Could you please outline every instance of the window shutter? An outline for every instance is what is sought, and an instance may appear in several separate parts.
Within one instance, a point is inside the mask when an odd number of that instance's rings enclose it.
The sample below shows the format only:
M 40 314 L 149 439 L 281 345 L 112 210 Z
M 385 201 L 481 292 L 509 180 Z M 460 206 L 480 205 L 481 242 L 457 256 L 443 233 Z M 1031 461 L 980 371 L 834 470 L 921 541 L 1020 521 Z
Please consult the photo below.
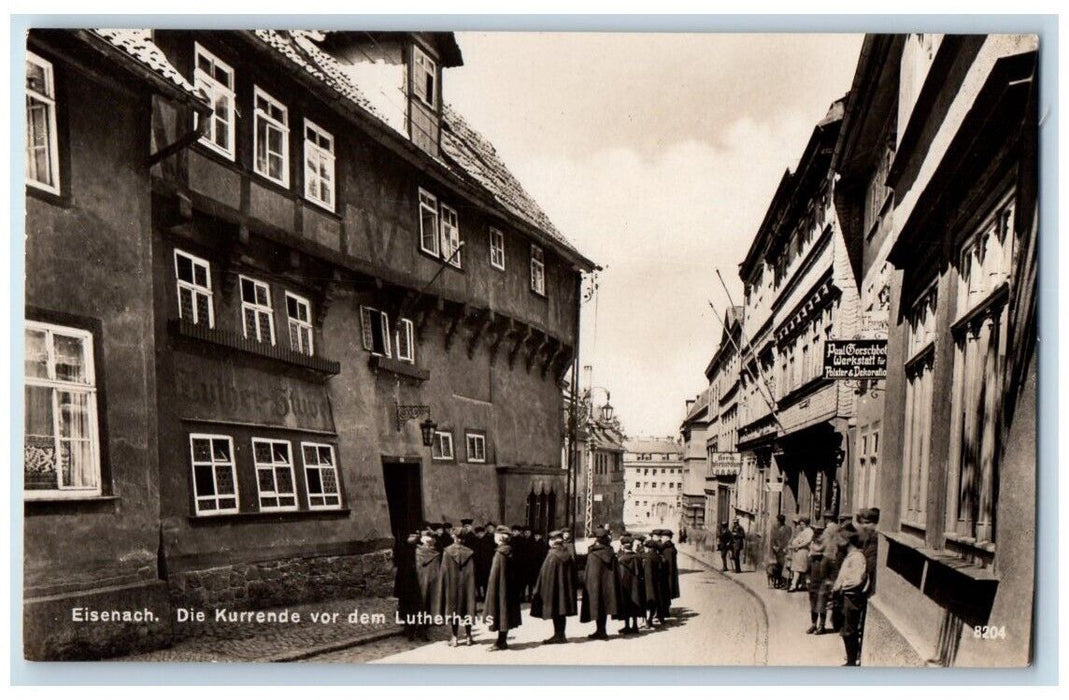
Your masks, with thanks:
M 384 351 L 384 355 L 387 357 L 391 357 L 390 327 L 388 316 L 385 312 L 380 312 Z
M 365 350 L 371 351 L 373 348 L 373 332 L 371 322 L 371 314 L 369 309 L 362 306 L 360 309 L 362 333 L 362 343 Z

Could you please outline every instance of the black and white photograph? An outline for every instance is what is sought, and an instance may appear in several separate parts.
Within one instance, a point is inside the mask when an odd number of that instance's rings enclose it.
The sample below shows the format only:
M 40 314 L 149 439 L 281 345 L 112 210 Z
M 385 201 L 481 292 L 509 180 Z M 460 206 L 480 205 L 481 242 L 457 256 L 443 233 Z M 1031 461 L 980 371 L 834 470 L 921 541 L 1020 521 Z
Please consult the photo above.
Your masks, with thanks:
M 20 479 L 12 469 L 21 551 L 12 566 L 25 661 L 533 666 L 1028 668 L 1035 660 L 1038 465 L 1038 258 L 1040 167 L 1040 35 L 1027 33 L 733 32 L 370 30 L 353 17 L 345 28 L 206 28 L 140 28 L 134 15 L 120 29 L 37 26 L 14 40 L 13 115 L 25 107 L 25 147 L 11 146 L 25 218 L 22 362 Z

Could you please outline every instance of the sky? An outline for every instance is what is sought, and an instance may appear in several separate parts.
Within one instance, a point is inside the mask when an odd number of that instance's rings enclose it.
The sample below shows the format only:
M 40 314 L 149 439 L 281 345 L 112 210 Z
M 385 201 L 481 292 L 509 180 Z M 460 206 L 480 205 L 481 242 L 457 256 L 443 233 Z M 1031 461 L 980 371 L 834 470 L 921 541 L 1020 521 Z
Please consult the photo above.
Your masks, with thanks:
M 719 321 L 730 301 L 743 303 L 738 269 L 784 170 L 794 168 L 815 125 L 850 86 L 863 36 L 840 34 L 636 34 L 457 33 L 465 65 L 445 72 L 442 95 L 493 143 L 501 157 L 558 228 L 584 255 L 601 265 L 596 296 L 581 309 L 580 363 L 592 366 L 592 384 L 605 389 L 628 435 L 678 435 L 686 403 L 708 385 L 703 373 L 723 332 Z M 715 275 L 717 268 L 728 285 L 726 292 Z

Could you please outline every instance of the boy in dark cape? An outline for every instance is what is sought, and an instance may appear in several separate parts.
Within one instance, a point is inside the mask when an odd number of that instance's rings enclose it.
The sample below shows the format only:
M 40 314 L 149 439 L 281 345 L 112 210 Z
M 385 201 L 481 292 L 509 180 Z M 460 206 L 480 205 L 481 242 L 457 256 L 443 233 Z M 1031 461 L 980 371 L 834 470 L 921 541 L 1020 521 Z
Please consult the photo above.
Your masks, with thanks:
M 668 599 L 672 600 L 680 597 L 679 580 L 679 573 L 677 561 L 677 551 L 672 540 L 673 532 L 668 529 L 661 529 L 659 533 L 662 549 L 661 554 L 667 568 L 667 572 L 669 585 L 668 592 L 669 592 Z
M 639 633 L 638 619 L 645 617 L 645 594 L 644 565 L 642 557 L 633 551 L 634 541 L 628 534 L 620 538 L 621 550 L 617 556 L 619 579 L 618 619 L 625 621 L 625 627 L 620 633 L 626 635 Z
M 478 600 L 484 600 L 487 582 L 495 548 L 492 532 L 487 532 L 483 526 L 474 527 L 473 535 L 470 545 L 474 552 L 475 573 L 477 596 Z
M 416 550 L 419 539 L 419 532 L 409 533 L 404 541 L 399 540 L 395 543 L 394 552 L 394 561 L 396 568 L 394 587 L 394 594 L 398 600 L 398 614 L 404 621 L 404 633 L 408 639 L 412 640 L 417 629 L 407 621 L 409 616 L 415 616 L 420 611 L 420 586 L 416 568 Z
M 565 634 L 566 618 L 577 614 L 575 560 L 563 546 L 563 536 L 560 530 L 549 533 L 549 548 L 539 572 L 533 590 L 530 612 L 533 617 L 552 620 L 555 634 L 542 642 L 546 644 L 566 643 L 567 639 Z
M 437 605 L 438 585 L 441 563 L 441 551 L 438 550 L 433 531 L 425 529 L 421 534 L 421 541 L 415 552 L 415 565 L 419 586 L 419 611 L 428 616 L 437 615 Z M 425 622 L 420 622 L 417 626 L 418 635 L 424 640 L 428 639 L 427 629 L 430 625 Z
M 488 581 L 484 613 L 488 619 L 490 631 L 497 632 L 497 639 L 489 650 L 493 651 L 507 649 L 507 632 L 522 625 L 520 593 L 522 583 L 510 543 L 511 533 L 505 526 L 499 526 L 495 534 L 496 549 L 492 562 Z
M 655 617 L 660 623 L 664 622 L 662 599 L 668 595 L 666 588 L 668 583 L 664 561 L 660 552 L 660 544 L 655 538 L 651 537 L 645 541 L 646 560 L 644 573 L 646 586 L 646 628 L 653 628 L 653 622 Z
M 473 645 L 472 630 L 472 621 L 476 615 L 475 574 L 474 551 L 463 542 L 462 534 L 458 528 L 455 532 L 455 541 L 442 552 L 437 606 L 438 612 L 446 617 L 451 629 L 451 646 L 457 646 L 459 627 L 463 622 L 468 646 Z
M 600 527 L 595 530 L 595 540 L 588 549 L 584 580 L 584 591 L 580 618 L 581 622 L 595 621 L 597 630 L 588 637 L 592 639 L 608 639 L 606 624 L 608 616 L 614 616 L 618 613 L 617 598 L 618 579 L 616 556 L 611 546 L 611 535 Z

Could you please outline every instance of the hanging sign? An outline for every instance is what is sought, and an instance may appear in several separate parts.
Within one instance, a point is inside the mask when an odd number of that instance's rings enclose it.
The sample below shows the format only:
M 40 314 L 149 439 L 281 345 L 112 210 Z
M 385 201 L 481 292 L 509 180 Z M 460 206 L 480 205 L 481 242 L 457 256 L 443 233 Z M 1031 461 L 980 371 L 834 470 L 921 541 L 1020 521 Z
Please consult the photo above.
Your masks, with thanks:
M 870 339 L 866 340 L 829 340 L 825 342 L 824 376 L 829 379 L 885 379 L 887 372 L 887 340 Z

